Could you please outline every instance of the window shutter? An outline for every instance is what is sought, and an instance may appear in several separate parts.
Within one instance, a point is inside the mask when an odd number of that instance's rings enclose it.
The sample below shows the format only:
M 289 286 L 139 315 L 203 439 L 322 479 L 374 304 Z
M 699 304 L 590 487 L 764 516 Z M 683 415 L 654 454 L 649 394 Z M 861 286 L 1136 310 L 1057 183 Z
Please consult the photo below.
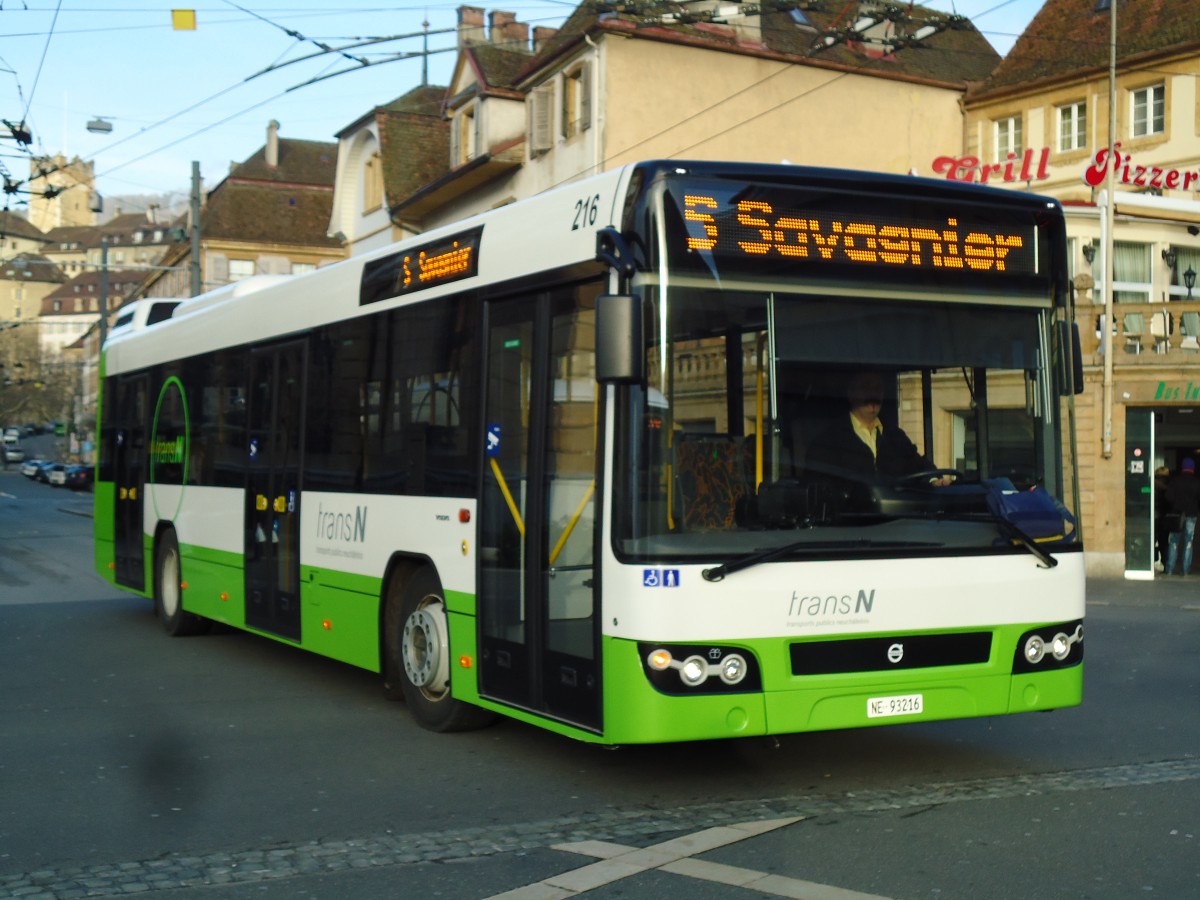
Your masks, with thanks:
M 530 131 L 530 148 L 533 153 L 543 153 L 552 149 L 552 112 L 553 86 L 537 88 L 530 95 L 531 110 Z
M 483 129 L 482 102 L 476 105 L 473 118 L 473 134 L 472 138 L 473 144 L 472 151 L 470 155 L 474 158 L 483 154 L 485 149 L 484 134 Z
M 592 116 L 591 65 L 586 63 L 580 73 L 580 108 L 581 130 L 590 129 Z

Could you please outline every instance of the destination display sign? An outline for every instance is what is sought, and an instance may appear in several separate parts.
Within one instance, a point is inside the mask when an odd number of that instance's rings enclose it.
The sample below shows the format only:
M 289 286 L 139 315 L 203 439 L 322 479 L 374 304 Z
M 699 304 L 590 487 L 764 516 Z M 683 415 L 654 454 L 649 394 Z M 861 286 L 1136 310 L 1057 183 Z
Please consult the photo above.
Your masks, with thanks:
M 364 266 L 360 288 L 360 306 L 405 295 L 474 276 L 478 271 L 478 258 L 483 228 L 476 229 L 407 249 L 369 262 Z
M 673 185 L 670 193 L 684 224 L 669 238 L 671 258 L 682 262 L 681 251 L 707 257 L 722 271 L 752 272 L 760 264 L 764 273 L 777 274 L 789 264 L 806 271 L 838 268 L 848 277 L 851 269 L 965 274 L 974 280 L 1038 274 L 1039 240 L 1037 225 L 1028 211 L 993 210 L 974 204 L 919 202 L 896 203 L 889 209 L 885 197 L 868 204 L 860 195 L 839 195 L 835 192 L 795 191 L 756 183 L 743 191 L 705 190 L 700 186 Z

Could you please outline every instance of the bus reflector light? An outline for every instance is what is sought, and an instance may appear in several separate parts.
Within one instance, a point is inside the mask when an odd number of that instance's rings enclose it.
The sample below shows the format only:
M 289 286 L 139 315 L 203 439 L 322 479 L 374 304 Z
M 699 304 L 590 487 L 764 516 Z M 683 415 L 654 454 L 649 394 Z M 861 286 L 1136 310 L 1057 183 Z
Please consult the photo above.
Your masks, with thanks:
M 664 649 L 656 649 L 650 653 L 647 659 L 647 663 L 650 668 L 657 671 L 664 671 L 671 665 L 672 659 L 670 652 Z
M 469 509 L 464 508 L 459 510 L 458 517 L 459 522 L 465 524 L 471 522 L 471 513 Z
M 322 626 L 326 631 L 331 631 L 333 627 L 331 620 L 325 618 L 322 622 Z
M 186 581 L 182 581 L 181 580 L 180 585 L 181 590 L 187 590 L 188 588 L 188 584 Z
M 219 599 L 223 601 L 228 601 L 230 596 L 228 592 L 222 591 L 219 596 Z
M 468 655 L 463 655 L 459 657 L 459 666 L 464 669 L 469 669 L 473 668 L 473 658 Z

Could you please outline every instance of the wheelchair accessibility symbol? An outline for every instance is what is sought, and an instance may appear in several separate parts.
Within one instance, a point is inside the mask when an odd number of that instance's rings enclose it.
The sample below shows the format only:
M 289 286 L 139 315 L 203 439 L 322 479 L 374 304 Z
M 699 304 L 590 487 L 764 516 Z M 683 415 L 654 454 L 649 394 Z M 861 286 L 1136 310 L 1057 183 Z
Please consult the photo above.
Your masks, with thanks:
M 643 586 L 652 588 L 657 587 L 662 587 L 671 588 L 678 587 L 680 579 L 679 570 L 671 569 L 643 569 Z

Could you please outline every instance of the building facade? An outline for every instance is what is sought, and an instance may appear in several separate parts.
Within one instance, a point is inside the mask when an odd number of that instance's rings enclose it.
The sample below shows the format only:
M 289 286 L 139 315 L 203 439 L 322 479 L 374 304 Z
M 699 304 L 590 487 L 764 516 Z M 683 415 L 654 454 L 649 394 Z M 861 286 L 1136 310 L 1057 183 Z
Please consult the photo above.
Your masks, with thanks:
M 1154 471 L 1164 466 L 1174 472 L 1185 458 L 1200 458 L 1200 296 L 1195 289 L 1200 254 L 1200 25 L 1188 0 L 1162 0 L 1153 4 L 1113 4 L 1096 13 L 1092 0 L 1049 0 L 993 74 L 966 98 L 962 152 L 941 155 L 930 163 L 935 175 L 1041 192 L 1060 199 L 1067 214 L 1077 321 L 1081 335 L 1086 387 L 1075 403 L 1084 533 L 1091 573 L 1149 579 L 1156 573 Z

